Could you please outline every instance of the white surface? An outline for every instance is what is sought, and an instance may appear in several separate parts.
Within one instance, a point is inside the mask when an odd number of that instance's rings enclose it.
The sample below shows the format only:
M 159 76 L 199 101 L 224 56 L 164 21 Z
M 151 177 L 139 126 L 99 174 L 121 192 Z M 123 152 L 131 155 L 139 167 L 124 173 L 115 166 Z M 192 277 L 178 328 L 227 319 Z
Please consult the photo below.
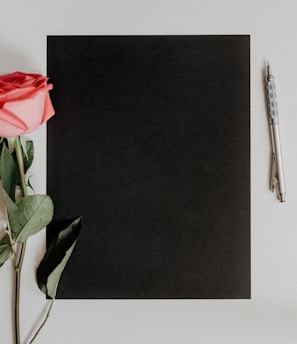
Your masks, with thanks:
M 204 343 L 208 344 L 275 343 L 297 343 L 297 156 L 296 152 L 297 104 L 297 23 L 296 19 L 297 2 L 292 0 L 223 0 L 195 0 L 171 1 L 149 0 L 91 0 L 31 0 L 21 1 L 12 0 L 1 3 L 0 22 L 0 74 L 17 70 L 46 73 L 46 36 L 56 34 L 102 35 L 115 34 L 251 34 L 251 214 L 252 256 L 252 300 L 206 300 L 146 301 L 86 300 L 56 301 L 50 319 L 35 343 L 46 343 L 159 344 Z M 287 190 L 287 202 L 281 205 L 268 190 L 270 162 L 269 134 L 266 117 L 262 79 L 263 63 L 268 57 L 276 79 Z M 47 303 L 33 282 L 35 266 L 43 252 L 45 241 L 44 232 L 29 241 L 22 282 L 22 336 L 26 339 Z M 11 344 L 11 278 L 10 267 L 8 263 L 0 271 L 0 344 Z M 32 182 L 38 192 L 45 192 L 45 127 L 32 134 L 37 150 Z

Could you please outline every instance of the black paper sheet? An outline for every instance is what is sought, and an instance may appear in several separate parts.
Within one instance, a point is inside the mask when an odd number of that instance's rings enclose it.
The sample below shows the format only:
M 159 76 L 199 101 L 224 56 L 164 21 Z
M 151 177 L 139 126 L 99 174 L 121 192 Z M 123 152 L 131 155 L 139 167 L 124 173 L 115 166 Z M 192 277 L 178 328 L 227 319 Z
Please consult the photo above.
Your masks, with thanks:
M 57 294 L 57 298 L 76 298 L 183 299 L 188 298 L 225 299 L 250 298 L 250 37 L 246 35 L 188 36 L 48 36 L 48 75 L 54 86 L 51 96 L 57 114 L 48 123 L 48 194 L 54 199 L 56 220 L 83 215 L 83 226 L 77 245 L 61 279 Z M 56 229 L 49 227 L 48 232 Z

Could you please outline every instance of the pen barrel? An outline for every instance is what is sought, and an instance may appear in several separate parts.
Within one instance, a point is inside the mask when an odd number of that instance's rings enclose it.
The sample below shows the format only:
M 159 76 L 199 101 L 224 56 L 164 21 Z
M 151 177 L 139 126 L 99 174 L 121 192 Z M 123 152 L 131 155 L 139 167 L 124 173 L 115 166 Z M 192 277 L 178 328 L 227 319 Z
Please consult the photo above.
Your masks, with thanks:
M 267 81 L 266 87 L 267 97 L 267 102 L 271 132 L 272 147 L 275 160 L 276 168 L 276 174 L 278 182 L 278 189 L 279 197 L 282 202 L 285 201 L 285 187 L 283 166 L 282 157 L 280 137 L 279 126 L 279 120 L 278 107 L 276 93 L 276 89 L 274 79 L 272 75 L 269 75 Z
M 282 158 L 281 146 L 279 129 L 278 120 L 279 119 L 275 120 L 272 120 L 271 125 L 271 131 L 273 148 L 275 155 L 275 161 L 277 170 L 278 188 L 279 195 L 281 200 L 284 201 L 285 199 L 285 189 L 284 174 Z

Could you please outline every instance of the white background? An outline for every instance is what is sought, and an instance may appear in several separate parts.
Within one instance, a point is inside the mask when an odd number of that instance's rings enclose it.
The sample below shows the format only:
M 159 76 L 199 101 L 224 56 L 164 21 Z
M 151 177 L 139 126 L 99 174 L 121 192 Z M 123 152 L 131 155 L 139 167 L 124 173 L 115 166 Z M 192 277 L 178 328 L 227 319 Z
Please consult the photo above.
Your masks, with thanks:
M 45 344 L 54 343 L 147 344 L 216 343 L 240 344 L 285 343 L 297 343 L 297 128 L 297 0 L 207 0 L 168 0 L 164 1 L 152 0 L 50 0 L 31 0 L 21 1 L 1 1 L 0 22 L 0 74 L 5 74 L 16 70 L 46 74 L 46 35 L 168 34 L 251 34 L 251 202 L 252 300 L 134 300 L 56 300 L 50 319 L 36 342 Z M 267 124 L 262 73 L 266 58 L 270 61 L 276 80 L 280 116 L 281 132 L 287 190 L 287 203 L 280 204 L 269 190 L 270 152 L 269 130 Z M 34 281 L 34 270 L 43 254 L 45 243 L 44 232 L 29 241 L 23 274 L 21 310 L 22 314 L 22 336 L 25 344 L 34 327 L 40 321 L 42 312 L 47 303 Z M 11 266 L 8 262 L 0 271 L 0 344 L 12 344 L 11 285 L 12 279 Z M 30 136 L 34 139 L 36 150 L 35 163 L 31 171 L 33 175 L 32 183 L 38 193 L 45 192 L 46 150 L 46 131 L 43 127 Z

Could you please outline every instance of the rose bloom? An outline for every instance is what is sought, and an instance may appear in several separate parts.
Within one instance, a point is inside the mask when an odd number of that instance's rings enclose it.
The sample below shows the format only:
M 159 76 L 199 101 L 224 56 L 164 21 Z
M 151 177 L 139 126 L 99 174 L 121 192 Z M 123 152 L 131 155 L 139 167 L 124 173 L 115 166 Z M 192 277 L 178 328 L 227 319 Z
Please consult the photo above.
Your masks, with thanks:
M 47 84 L 48 78 L 39 74 L 28 74 L 20 72 L 16 72 L 11 74 L 0 76 L 0 137 L 14 137 L 22 135 L 26 133 L 32 132 L 54 115 L 54 110 L 50 99 L 49 92 L 53 86 L 52 84 Z

